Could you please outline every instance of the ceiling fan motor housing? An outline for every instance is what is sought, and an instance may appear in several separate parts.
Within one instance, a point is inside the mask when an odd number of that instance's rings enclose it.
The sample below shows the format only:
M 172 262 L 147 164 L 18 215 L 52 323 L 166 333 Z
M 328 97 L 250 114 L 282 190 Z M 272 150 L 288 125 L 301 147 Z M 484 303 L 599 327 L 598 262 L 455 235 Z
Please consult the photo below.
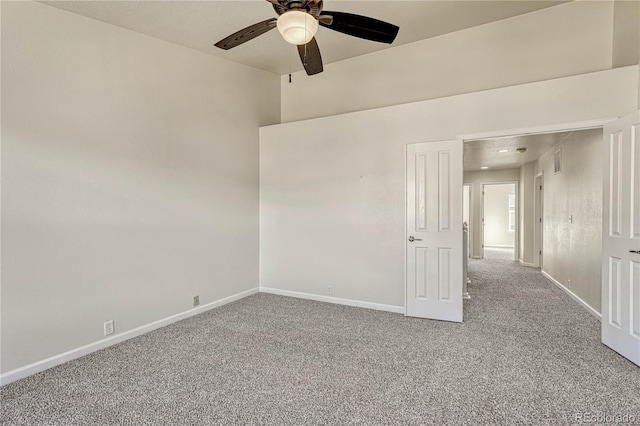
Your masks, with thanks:
M 323 6 L 323 0 L 317 2 L 312 0 L 299 1 L 301 0 L 278 0 L 278 4 L 273 3 L 273 8 L 278 15 L 281 15 L 286 12 L 292 10 L 301 10 L 306 12 L 316 17 L 320 16 Z

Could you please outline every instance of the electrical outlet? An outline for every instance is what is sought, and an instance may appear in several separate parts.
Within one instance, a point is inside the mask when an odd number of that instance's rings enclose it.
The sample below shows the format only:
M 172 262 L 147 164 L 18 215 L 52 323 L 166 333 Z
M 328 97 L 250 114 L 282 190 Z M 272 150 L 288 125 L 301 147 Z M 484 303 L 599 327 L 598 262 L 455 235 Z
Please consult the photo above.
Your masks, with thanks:
M 113 334 L 114 334 L 115 331 L 114 320 L 109 320 L 104 323 L 104 335 L 107 336 Z
M 200 304 L 199 299 L 199 295 L 197 295 L 193 297 L 193 306 L 195 307 L 199 305 Z
M 332 293 L 332 288 L 331 286 L 327 286 L 326 289 L 326 293 L 329 295 L 333 294 Z

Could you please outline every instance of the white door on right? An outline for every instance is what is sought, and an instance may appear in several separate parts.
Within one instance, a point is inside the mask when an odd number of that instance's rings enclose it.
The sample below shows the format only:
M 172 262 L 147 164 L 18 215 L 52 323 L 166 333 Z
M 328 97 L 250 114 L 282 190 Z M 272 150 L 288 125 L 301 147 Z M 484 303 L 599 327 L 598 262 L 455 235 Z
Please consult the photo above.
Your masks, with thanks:
M 631 361 L 640 366 L 640 110 L 604 126 L 604 144 L 603 233 L 602 293 L 602 342 Z

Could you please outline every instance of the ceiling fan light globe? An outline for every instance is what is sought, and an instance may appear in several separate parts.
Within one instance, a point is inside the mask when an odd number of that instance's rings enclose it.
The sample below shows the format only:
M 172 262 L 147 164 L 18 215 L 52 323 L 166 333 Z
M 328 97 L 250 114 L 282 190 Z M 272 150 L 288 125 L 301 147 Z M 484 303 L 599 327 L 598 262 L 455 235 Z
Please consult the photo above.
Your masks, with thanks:
M 284 39 L 289 43 L 296 45 L 300 45 L 307 44 L 315 35 L 318 29 L 318 21 L 311 15 L 303 11 L 297 10 L 293 10 L 284 13 L 278 18 L 277 25 L 279 31 Z

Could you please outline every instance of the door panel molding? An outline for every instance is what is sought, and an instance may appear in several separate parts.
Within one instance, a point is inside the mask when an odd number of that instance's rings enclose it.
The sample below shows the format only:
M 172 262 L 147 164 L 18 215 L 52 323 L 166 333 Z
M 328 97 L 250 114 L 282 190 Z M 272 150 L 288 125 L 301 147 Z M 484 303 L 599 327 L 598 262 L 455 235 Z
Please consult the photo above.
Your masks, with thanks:
M 640 366 L 640 240 L 638 233 L 640 210 L 638 191 L 638 130 L 640 126 L 640 110 L 605 125 L 603 137 L 604 172 L 603 211 L 602 296 L 602 342 L 631 361 Z
M 455 140 L 407 145 L 406 176 L 407 215 L 406 220 L 406 282 L 405 287 L 406 315 L 418 317 L 458 322 L 462 321 L 463 256 L 462 243 L 462 178 L 463 172 L 462 141 Z

